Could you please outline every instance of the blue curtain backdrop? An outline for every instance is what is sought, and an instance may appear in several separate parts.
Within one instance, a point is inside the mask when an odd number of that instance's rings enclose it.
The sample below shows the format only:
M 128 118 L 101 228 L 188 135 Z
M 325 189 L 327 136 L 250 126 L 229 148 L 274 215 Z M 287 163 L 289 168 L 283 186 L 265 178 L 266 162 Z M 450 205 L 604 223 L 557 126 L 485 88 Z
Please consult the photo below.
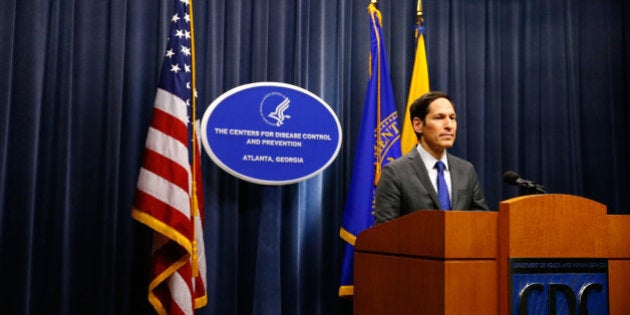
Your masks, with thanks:
M 146 296 L 151 236 L 149 229 L 131 219 L 130 211 L 158 78 L 170 15 L 171 0 L 149 1 L 107 0 L 4 0 L 0 2 L 0 196 L 0 312 L 4 314 L 152 314 Z M 302 183 L 278 187 L 254 185 L 230 176 L 204 157 L 206 213 L 205 229 L 209 302 L 198 314 L 351 314 L 351 304 L 337 297 L 343 243 L 338 236 L 351 171 L 368 75 L 369 35 L 368 0 L 339 1 L 335 0 L 194 0 L 200 114 L 211 101 L 230 88 L 255 81 L 280 81 L 304 87 L 323 98 L 339 116 L 345 140 L 337 160 L 323 173 Z M 459 135 L 452 152 L 475 163 L 490 206 L 496 210 L 500 200 L 516 196 L 517 190 L 502 183 L 502 173 L 510 169 L 545 186 L 548 192 L 580 195 L 607 204 L 610 213 L 630 214 L 630 31 L 630 4 L 624 0 L 425 0 L 426 38 L 431 88 L 451 93 L 458 109 Z M 412 66 L 416 0 L 379 1 L 397 107 L 402 118 Z

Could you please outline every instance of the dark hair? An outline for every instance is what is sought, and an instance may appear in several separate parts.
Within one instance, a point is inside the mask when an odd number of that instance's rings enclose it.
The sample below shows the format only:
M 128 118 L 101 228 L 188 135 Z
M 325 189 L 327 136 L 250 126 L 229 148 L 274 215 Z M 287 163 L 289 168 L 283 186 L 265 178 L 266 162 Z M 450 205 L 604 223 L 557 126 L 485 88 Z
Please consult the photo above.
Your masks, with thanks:
M 448 94 L 440 91 L 430 91 L 421 96 L 411 103 L 409 110 L 409 118 L 413 126 L 414 117 L 418 117 L 424 124 L 426 121 L 426 117 L 429 111 L 429 105 L 434 101 L 439 98 L 444 98 L 448 100 L 452 105 L 455 110 L 455 105 Z M 422 134 L 416 134 L 419 140 Z

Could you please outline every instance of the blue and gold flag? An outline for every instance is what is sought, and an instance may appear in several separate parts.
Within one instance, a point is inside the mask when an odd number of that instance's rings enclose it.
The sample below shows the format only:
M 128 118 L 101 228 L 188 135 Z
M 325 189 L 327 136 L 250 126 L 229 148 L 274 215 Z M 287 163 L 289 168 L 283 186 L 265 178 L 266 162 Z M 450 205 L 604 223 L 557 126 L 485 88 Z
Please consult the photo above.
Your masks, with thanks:
M 357 235 L 363 230 L 372 226 L 374 221 L 373 213 L 375 190 L 381 173 L 381 169 L 385 164 L 401 155 L 400 146 L 400 130 L 398 126 L 398 119 L 389 72 L 381 26 L 381 12 L 371 3 L 368 8 L 370 16 L 371 41 L 370 74 L 366 95 L 358 143 L 354 163 L 351 184 L 345 206 L 340 236 L 346 242 L 339 293 L 341 297 L 353 295 L 353 266 L 354 246 Z

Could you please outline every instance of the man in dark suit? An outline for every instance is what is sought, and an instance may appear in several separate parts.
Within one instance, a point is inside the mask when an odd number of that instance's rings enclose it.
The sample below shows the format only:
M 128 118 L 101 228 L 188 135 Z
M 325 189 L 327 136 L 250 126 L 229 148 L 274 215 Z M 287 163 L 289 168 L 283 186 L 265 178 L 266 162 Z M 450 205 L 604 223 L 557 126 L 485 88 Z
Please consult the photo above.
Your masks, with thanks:
M 449 96 L 441 92 L 429 92 L 411 103 L 409 115 L 419 144 L 407 154 L 389 163 L 383 168 L 376 191 L 375 204 L 375 225 L 385 222 L 417 210 L 439 209 L 450 210 L 488 210 L 488 206 L 480 186 L 475 168 L 470 162 L 447 153 L 447 149 L 453 146 L 456 137 L 457 125 L 455 108 Z

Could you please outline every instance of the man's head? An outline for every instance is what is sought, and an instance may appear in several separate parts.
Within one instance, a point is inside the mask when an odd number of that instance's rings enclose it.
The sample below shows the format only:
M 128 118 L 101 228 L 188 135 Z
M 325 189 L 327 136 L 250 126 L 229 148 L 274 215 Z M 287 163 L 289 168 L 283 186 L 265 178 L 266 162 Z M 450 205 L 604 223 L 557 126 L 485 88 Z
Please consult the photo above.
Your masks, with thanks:
M 432 91 L 425 94 L 414 101 L 411 105 L 409 114 L 413 128 L 418 138 L 418 142 L 430 153 L 436 158 L 440 158 L 446 149 L 452 147 L 456 137 L 457 125 L 455 108 L 449 96 L 445 93 L 436 91 Z

